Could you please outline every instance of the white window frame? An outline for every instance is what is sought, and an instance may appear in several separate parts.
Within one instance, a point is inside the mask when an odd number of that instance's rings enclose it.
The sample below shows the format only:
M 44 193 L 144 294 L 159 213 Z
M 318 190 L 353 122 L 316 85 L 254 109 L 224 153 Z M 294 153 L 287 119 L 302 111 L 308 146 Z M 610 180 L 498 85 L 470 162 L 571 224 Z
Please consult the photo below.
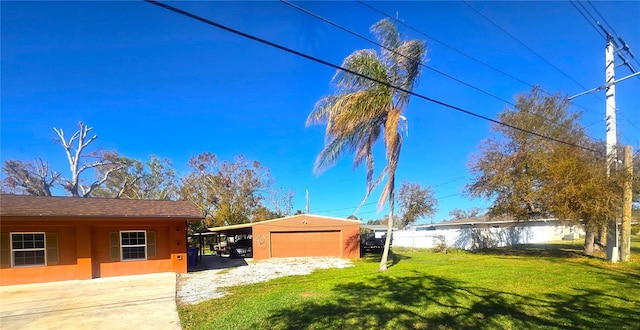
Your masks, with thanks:
M 47 266 L 46 233 L 44 232 L 10 232 L 10 243 L 11 267 L 14 268 L 37 267 Z M 13 239 L 14 235 L 23 235 L 25 234 L 32 234 L 36 235 L 40 234 L 43 235 L 43 239 L 44 243 L 43 248 L 37 248 L 15 249 L 13 247 Z M 15 256 L 14 251 L 43 251 L 44 255 L 44 264 L 20 265 L 15 266 Z
M 123 231 L 119 231 L 120 248 L 120 260 L 123 261 L 136 261 L 147 260 L 147 231 L 145 230 L 127 230 Z M 123 239 L 122 234 L 125 233 L 140 233 L 140 232 L 144 233 L 144 244 L 127 245 L 123 244 Z M 124 249 L 127 248 L 131 248 L 134 247 L 143 247 L 144 249 L 144 258 L 126 259 L 124 257 Z

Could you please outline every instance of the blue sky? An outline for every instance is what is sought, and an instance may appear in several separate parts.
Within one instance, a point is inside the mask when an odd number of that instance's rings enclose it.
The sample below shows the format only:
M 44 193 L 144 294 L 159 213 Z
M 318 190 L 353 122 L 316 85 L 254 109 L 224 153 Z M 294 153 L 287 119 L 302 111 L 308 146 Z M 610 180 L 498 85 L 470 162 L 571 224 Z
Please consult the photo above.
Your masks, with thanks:
M 345 158 L 320 176 L 312 172 L 315 157 L 324 144 L 324 127 L 305 127 L 306 117 L 320 97 L 331 92 L 332 69 L 240 37 L 143 2 L 1 2 L 1 158 L 28 160 L 40 157 L 49 161 L 55 169 L 69 175 L 63 149 L 54 143 L 54 126 L 73 133 L 79 120 L 89 124 L 99 136 L 94 146 L 115 150 L 128 157 L 146 160 L 149 154 L 170 158 L 180 174 L 186 173 L 188 157 L 207 151 L 229 160 L 240 153 L 269 167 L 277 185 L 296 192 L 294 209 L 305 209 L 305 189 L 309 189 L 312 213 L 343 217 L 350 215 L 364 195 L 364 168 L 352 170 L 351 158 Z M 456 49 L 528 83 L 542 86 L 546 91 L 573 95 L 604 83 L 604 40 L 570 2 L 472 2 L 473 6 L 561 70 L 564 75 L 517 42 L 463 2 L 369 2 L 373 6 L 399 18 L 412 27 L 448 45 L 444 45 L 399 24 L 399 29 L 406 38 L 427 40 L 428 65 L 509 101 L 531 87 L 497 72 L 450 49 Z M 485 200 L 471 200 L 459 194 L 471 178 L 466 164 L 483 139 L 491 135 L 489 123 L 414 97 L 408 107 L 409 135 L 405 138 L 397 178 L 433 186 L 440 203 L 436 217 L 418 222 L 446 220 L 451 209 L 488 206 Z M 377 47 L 279 2 L 202 2 L 167 2 L 220 23 L 337 64 L 354 50 Z M 506 104 L 425 68 L 416 92 L 492 118 L 502 111 Z M 368 28 L 383 16 L 356 2 L 294 2 L 303 7 L 369 38 Z M 618 129 L 619 141 L 640 148 L 640 78 L 632 78 L 617 85 Z M 591 4 L 640 57 L 640 2 L 595 2 Z M 576 99 L 574 104 L 585 111 L 583 123 L 593 138 L 604 139 L 604 91 Z M 380 218 L 373 204 L 364 206 L 358 215 L 366 220 Z M 629 75 L 629 69 L 618 67 L 616 77 Z M 380 144 L 378 162 L 380 169 L 384 160 Z M 588 2 L 581 3 L 595 15 Z M 375 192 L 368 203 L 378 200 Z M 638 62 L 631 63 L 640 70 Z

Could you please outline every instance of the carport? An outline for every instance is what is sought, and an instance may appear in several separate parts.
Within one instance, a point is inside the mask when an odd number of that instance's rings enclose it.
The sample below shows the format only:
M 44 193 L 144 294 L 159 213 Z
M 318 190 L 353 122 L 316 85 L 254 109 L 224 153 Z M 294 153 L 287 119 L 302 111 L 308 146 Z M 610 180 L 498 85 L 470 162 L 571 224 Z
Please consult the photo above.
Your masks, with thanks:
M 346 258 L 360 258 L 360 240 L 359 235 L 360 221 L 306 214 L 292 216 L 259 222 L 212 228 L 208 231 L 228 236 L 243 235 L 251 237 L 253 241 L 253 258 L 257 260 L 270 258 L 287 257 L 332 256 Z

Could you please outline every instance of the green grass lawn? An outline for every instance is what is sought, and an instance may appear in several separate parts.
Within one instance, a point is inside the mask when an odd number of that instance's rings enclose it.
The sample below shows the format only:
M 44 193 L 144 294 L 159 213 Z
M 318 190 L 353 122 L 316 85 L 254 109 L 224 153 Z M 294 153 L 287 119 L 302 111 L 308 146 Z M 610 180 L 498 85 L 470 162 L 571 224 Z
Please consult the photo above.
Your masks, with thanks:
M 635 239 L 632 250 L 632 262 L 623 264 L 610 264 L 600 258 L 581 257 L 579 244 L 565 243 L 523 246 L 474 252 L 454 251 L 447 254 L 438 254 L 425 251 L 394 251 L 392 264 L 386 273 L 377 272 L 379 256 L 368 256 L 355 262 L 355 267 L 317 271 L 310 275 L 285 277 L 263 283 L 233 288 L 231 295 L 190 306 L 178 306 L 183 329 L 487 329 L 537 329 L 541 328 L 638 329 L 640 325 L 640 241 Z

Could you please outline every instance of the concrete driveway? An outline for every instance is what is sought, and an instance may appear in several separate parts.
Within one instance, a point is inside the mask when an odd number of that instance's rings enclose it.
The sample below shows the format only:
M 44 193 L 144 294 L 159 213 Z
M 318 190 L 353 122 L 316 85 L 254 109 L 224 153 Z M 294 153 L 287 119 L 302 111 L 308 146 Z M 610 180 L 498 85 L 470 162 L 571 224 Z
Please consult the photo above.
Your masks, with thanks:
M 176 285 L 176 275 L 172 273 L 154 274 L 104 278 L 89 280 L 81 280 L 0 287 L 0 328 L 5 329 L 156 329 L 181 329 L 175 301 Z

